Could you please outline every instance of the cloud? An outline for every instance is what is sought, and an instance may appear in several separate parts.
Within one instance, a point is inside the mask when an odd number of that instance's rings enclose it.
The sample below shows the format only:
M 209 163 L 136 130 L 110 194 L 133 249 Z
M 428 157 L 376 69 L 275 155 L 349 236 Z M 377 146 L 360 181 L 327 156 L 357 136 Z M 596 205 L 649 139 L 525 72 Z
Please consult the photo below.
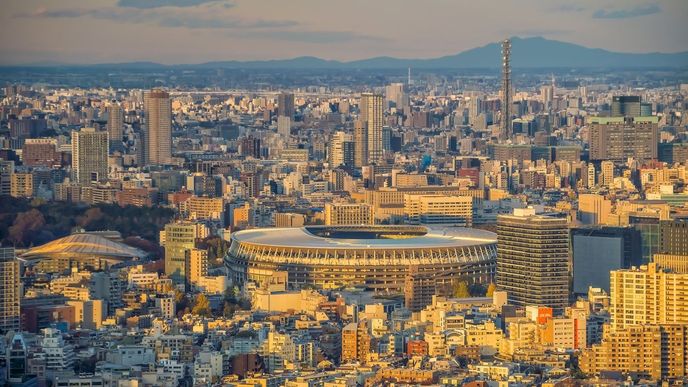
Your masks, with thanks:
M 305 43 L 320 44 L 343 43 L 355 41 L 380 42 L 385 42 L 389 39 L 368 35 L 364 35 L 349 31 L 315 31 L 288 29 L 279 29 L 275 30 L 269 30 L 253 31 L 249 33 L 237 32 L 231 32 L 230 36 L 240 36 L 250 38 L 261 38 Z
M 72 18 L 91 17 L 97 19 L 136 24 L 154 24 L 162 27 L 173 28 L 204 29 L 247 29 L 251 30 L 258 29 L 283 28 L 297 26 L 298 22 L 290 20 L 242 20 L 230 17 L 224 17 L 202 13 L 185 12 L 181 13 L 173 10 L 154 9 L 108 8 L 87 9 L 73 8 L 51 10 L 40 8 L 31 13 L 16 15 L 20 17 L 45 18 Z
M 593 18 L 602 19 L 621 19 L 639 17 L 655 14 L 661 12 L 661 8 L 656 4 L 649 4 L 647 5 L 643 5 L 632 8 L 626 9 L 611 9 L 613 10 L 601 9 L 597 10 L 593 15 Z
M 219 2 L 223 0 L 118 0 L 117 5 L 120 7 L 126 7 L 142 9 L 148 9 L 164 7 L 193 7 L 209 3 Z M 225 3 L 225 6 L 231 6 L 231 3 Z
M 582 12 L 586 9 L 582 5 L 574 4 L 570 4 L 566 3 L 568 4 L 563 4 L 549 8 L 547 8 L 548 13 L 549 12 L 565 12 L 563 13 L 572 12 Z

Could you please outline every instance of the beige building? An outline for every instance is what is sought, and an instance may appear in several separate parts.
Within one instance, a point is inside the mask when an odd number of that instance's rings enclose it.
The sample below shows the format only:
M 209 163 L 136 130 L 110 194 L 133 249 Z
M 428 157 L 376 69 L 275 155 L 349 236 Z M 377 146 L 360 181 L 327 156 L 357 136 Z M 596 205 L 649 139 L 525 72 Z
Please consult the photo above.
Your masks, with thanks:
M 34 189 L 33 184 L 33 177 L 31 173 L 21 173 L 15 172 L 11 177 L 11 196 L 16 197 L 32 197 Z
M 88 184 L 93 181 L 107 180 L 108 176 L 108 132 L 104 131 L 97 131 L 93 128 L 83 128 L 79 131 L 72 131 L 71 139 L 72 159 L 72 173 L 73 181 L 80 184 Z
M 325 205 L 324 214 L 326 225 L 362 225 L 374 224 L 373 208 L 369 205 L 365 204 L 333 203 L 329 203 Z
M 610 303 L 611 325 L 613 329 L 622 329 L 628 326 L 648 324 L 688 324 L 688 274 L 672 273 L 653 262 L 639 268 L 612 271 L 610 281 Z
M 275 227 L 279 228 L 302 227 L 305 223 L 305 215 L 296 213 L 274 213 L 274 219 Z
M 342 330 L 342 346 L 341 359 L 342 363 L 353 362 L 359 362 L 361 365 L 367 363 L 368 356 L 370 352 L 371 338 L 368 332 L 367 326 L 365 322 L 359 322 L 357 323 L 351 323 L 345 326 Z
M 595 194 L 579 194 L 578 215 L 578 219 L 585 225 L 605 224 L 612 210 L 612 205 L 611 200 L 606 199 L 603 195 Z
M 224 202 L 223 198 L 217 198 L 192 196 L 185 201 L 180 203 L 180 211 L 189 219 L 198 219 L 221 220 L 224 213 Z
M 152 90 L 144 94 L 145 126 L 145 164 L 167 164 L 171 162 L 172 156 L 171 150 L 172 146 L 171 134 L 172 132 L 172 120 L 170 98 L 167 92 L 160 90 Z
M 404 196 L 404 214 L 409 223 L 414 224 L 426 224 L 430 225 L 435 224 L 471 226 L 473 217 L 473 199 L 468 196 L 425 195 L 420 195 L 408 194 Z
M 383 157 L 383 148 L 382 133 L 384 105 L 384 99 L 382 95 L 369 93 L 362 93 L 359 107 L 360 109 L 360 120 L 366 123 L 367 127 L 367 149 L 368 161 L 371 163 L 379 163 Z
M 206 250 L 191 248 L 192 249 L 187 249 L 185 253 L 187 274 L 187 280 L 189 284 L 196 285 L 201 278 L 208 275 L 208 254 Z
M 612 160 L 618 162 L 624 162 L 629 158 L 650 160 L 657 159 L 659 138 L 658 117 L 653 116 L 649 117 L 592 117 L 590 128 L 590 160 Z
M 579 359 L 579 365 L 582 371 L 590 375 L 597 374 L 601 371 L 637 372 L 656 380 L 688 376 L 688 360 L 685 355 L 688 351 L 688 325 L 684 324 L 664 325 L 652 325 L 647 324 L 629 326 L 618 329 L 605 329 L 602 342 L 589 349 L 583 351 Z

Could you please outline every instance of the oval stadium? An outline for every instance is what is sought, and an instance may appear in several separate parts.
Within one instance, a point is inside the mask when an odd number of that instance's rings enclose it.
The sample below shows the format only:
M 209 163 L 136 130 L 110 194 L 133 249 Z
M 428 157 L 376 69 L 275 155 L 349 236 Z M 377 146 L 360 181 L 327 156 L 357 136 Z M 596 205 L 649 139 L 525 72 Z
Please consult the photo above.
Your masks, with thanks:
M 353 225 L 349 226 L 309 226 L 298 228 L 274 228 L 254 229 L 236 232 L 231 237 L 231 245 L 225 259 L 228 274 L 235 284 L 243 284 L 250 281 L 262 284 L 269 282 L 275 272 L 287 272 L 287 285 L 293 289 L 308 286 L 323 289 L 329 289 L 356 286 L 379 292 L 403 292 L 406 278 L 412 274 L 440 280 L 464 277 L 473 282 L 488 283 L 494 274 L 496 255 L 496 234 L 487 231 L 467 228 L 429 228 L 421 226 Z

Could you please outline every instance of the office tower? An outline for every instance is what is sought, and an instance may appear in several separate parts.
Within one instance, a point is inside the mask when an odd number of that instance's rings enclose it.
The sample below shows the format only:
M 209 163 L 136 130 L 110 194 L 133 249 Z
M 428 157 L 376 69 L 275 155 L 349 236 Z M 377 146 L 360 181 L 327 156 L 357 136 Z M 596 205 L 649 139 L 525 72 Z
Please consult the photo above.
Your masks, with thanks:
M 279 228 L 283 228 L 302 227 L 305 223 L 305 215 L 296 213 L 274 213 L 273 217 L 275 227 Z
M 610 292 L 610 280 L 609 271 L 628 268 L 640 265 L 642 260 L 639 231 L 631 227 L 588 227 L 571 229 L 571 241 L 573 260 L 573 294 L 587 294 L 589 287 L 600 288 Z
M 656 159 L 658 154 L 659 133 L 657 117 L 592 117 L 590 128 L 590 160 L 609 160 L 617 162 L 625 162 L 628 158 L 643 159 L 647 160 Z
M 152 90 L 144 94 L 145 134 L 145 165 L 169 164 L 172 160 L 172 135 L 172 120 L 171 105 L 169 93 L 162 90 Z
M 294 94 L 290 93 L 283 92 L 278 95 L 278 116 L 288 117 L 291 119 L 293 119 L 295 113 Z
M 352 362 L 358 362 L 361 364 L 366 364 L 369 353 L 370 353 L 371 337 L 368 332 L 366 322 L 351 322 L 342 329 L 342 346 L 341 359 L 342 363 Z
M 404 92 L 404 83 L 393 83 L 386 86 L 385 90 L 385 94 L 386 108 L 395 107 L 398 111 L 403 109 L 407 105 L 406 100 L 406 96 Z
M 180 222 L 176 223 L 168 223 L 160 233 L 160 243 L 163 247 L 165 252 L 165 274 L 171 278 L 175 284 L 184 284 L 188 272 L 186 268 L 186 260 L 187 250 L 194 249 L 197 240 L 205 238 L 208 234 L 207 228 L 202 224 L 190 222 Z
M 568 247 L 567 219 L 536 215 L 533 208 L 526 209 L 515 209 L 513 215 L 499 215 L 497 222 L 498 246 L 496 283 L 499 289 L 507 292 L 509 303 L 518 306 L 534 305 L 550 307 L 558 313 L 563 311 L 569 304 Z
M 291 118 L 287 116 L 284 116 L 278 115 L 277 120 L 277 131 L 280 135 L 287 136 L 291 134 Z
M 502 94 L 501 109 L 502 113 L 501 124 L 501 135 L 502 139 L 506 139 L 510 137 L 511 123 L 511 108 L 512 103 L 511 88 L 512 88 L 511 81 L 511 69 L 510 65 L 511 43 L 509 39 L 507 39 L 502 42 L 502 57 L 503 61 L 502 65 Z
M 367 123 L 361 120 L 357 120 L 354 124 L 354 166 L 357 168 L 361 168 L 368 164 L 368 132 Z
M 122 150 L 123 146 L 122 145 L 123 133 L 124 117 L 123 110 L 120 104 L 116 102 L 113 102 L 107 107 L 108 113 L 107 130 L 110 141 L 110 150 Z
M 610 309 L 612 329 L 622 329 L 628 326 L 648 324 L 688 324 L 688 304 L 686 300 L 688 296 L 688 274 L 673 273 L 654 263 L 636 268 L 611 271 L 610 282 Z
M 578 220 L 582 223 L 588 225 L 602 224 L 608 221 L 606 220 L 612 212 L 612 204 L 611 200 L 607 199 L 602 195 L 596 194 L 579 194 L 578 215 Z
M 606 187 L 610 187 L 612 185 L 614 177 L 614 162 L 607 160 L 601 162 L 601 185 Z
M 186 260 L 187 276 L 187 283 L 191 285 L 196 285 L 202 277 L 208 276 L 208 254 L 207 250 L 192 248 L 186 250 L 185 254 Z
M 392 130 L 390 127 L 386 126 L 382 128 L 382 141 L 383 151 L 391 151 L 392 149 L 391 143 L 392 141 Z
M 664 220 L 660 222 L 660 244 L 659 251 L 666 254 L 679 255 L 688 256 L 688 219 L 684 218 L 682 219 Z
M 0 296 L 0 331 L 0 335 L 12 331 L 20 331 L 20 303 L 21 299 L 20 276 L 20 265 L 15 255 L 14 248 L 10 247 L 0 248 Z
M 641 96 L 615 96 L 612 98 L 611 111 L 611 117 L 637 117 L 641 116 Z
M 660 244 L 660 219 L 659 215 L 651 213 L 645 214 L 638 212 L 629 216 L 628 224 L 630 225 L 640 232 L 642 258 L 642 262 L 645 263 L 651 262 L 655 253 L 659 252 Z
M 355 225 L 374 224 L 373 208 L 371 205 L 360 203 L 353 204 L 343 203 L 327 203 L 324 210 L 325 224 L 328 225 Z
M 108 132 L 104 131 L 97 131 L 93 128 L 83 128 L 79 131 L 72 131 L 71 141 L 72 155 L 72 168 L 73 182 L 85 185 L 97 181 L 106 180 L 108 177 Z
M 554 86 L 552 85 L 545 85 L 540 87 L 540 96 L 545 108 L 547 108 L 551 107 L 554 96 Z
M 252 135 L 247 137 L 243 138 L 240 144 L 240 150 L 242 156 L 247 156 L 259 159 L 261 156 L 261 142 L 260 138 L 254 138 Z
M 341 131 L 337 131 L 339 132 L 335 132 L 329 144 L 328 155 L 328 161 L 330 165 L 330 168 L 334 168 L 338 167 L 342 165 L 347 165 L 347 149 L 350 153 L 351 147 L 347 148 L 346 144 L 352 142 L 352 137 L 351 135 Z M 348 158 L 352 158 L 349 153 Z
M 439 224 L 469 227 L 472 225 L 473 213 L 473 198 L 468 196 L 425 195 L 421 194 L 404 194 L 404 214 L 409 223 L 414 224 Z
M 0 160 L 0 196 L 5 195 L 11 195 L 11 186 L 12 176 L 14 173 L 15 166 L 14 165 L 14 161 L 10 161 Z
M 367 147 L 368 161 L 371 163 L 377 163 L 381 162 L 383 157 L 382 136 L 383 114 L 383 99 L 382 95 L 369 93 L 364 93 L 361 95 L 360 112 L 360 120 L 367 124 Z

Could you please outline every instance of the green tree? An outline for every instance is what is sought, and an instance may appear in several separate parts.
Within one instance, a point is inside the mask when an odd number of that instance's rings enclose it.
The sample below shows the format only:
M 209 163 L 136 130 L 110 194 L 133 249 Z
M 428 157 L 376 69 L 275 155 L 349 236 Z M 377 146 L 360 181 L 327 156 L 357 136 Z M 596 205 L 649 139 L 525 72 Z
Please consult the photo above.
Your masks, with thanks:
M 208 298 L 202 293 L 196 297 L 194 305 L 191 312 L 195 315 L 203 316 L 207 317 L 211 316 L 211 310 Z
M 468 298 L 472 295 L 470 295 L 468 283 L 464 280 L 459 280 L 454 283 L 453 288 L 453 296 L 459 298 Z

